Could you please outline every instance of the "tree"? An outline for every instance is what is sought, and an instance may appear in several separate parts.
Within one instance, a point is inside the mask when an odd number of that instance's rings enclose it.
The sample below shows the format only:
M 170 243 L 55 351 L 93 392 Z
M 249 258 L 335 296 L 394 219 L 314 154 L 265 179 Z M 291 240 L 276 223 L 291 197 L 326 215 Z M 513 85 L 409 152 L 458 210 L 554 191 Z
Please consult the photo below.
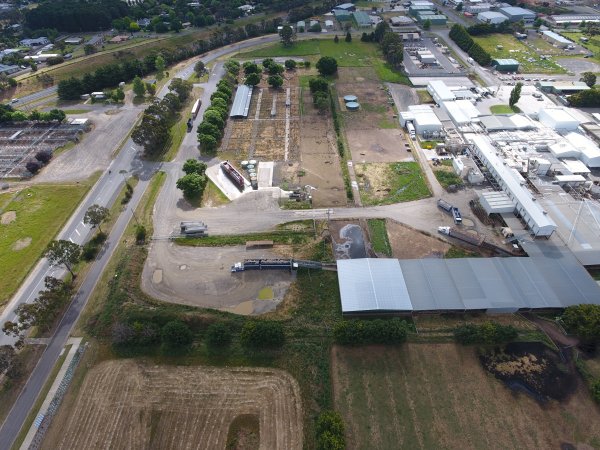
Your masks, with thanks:
M 253 62 L 247 62 L 243 64 L 244 73 L 246 76 L 253 73 L 258 74 L 260 73 L 260 70 L 257 64 Z
M 316 424 L 317 442 L 317 450 L 343 450 L 346 448 L 344 430 L 344 423 L 340 414 L 334 411 L 324 411 L 318 416 Z
M 218 143 L 217 139 L 213 136 L 208 134 L 199 134 L 198 139 L 202 149 L 208 152 L 210 152 L 214 151 L 217 147 Z
M 463 5 L 464 4 L 460 3 L 456 6 L 455 10 L 460 12 L 461 11 L 463 10 Z
M 338 35 L 335 35 L 334 38 L 334 43 L 337 43 L 335 44 L 339 43 L 339 39 Z
M 232 337 L 230 329 L 222 322 L 215 322 L 208 327 L 206 333 L 206 344 L 210 347 L 216 348 L 221 347 L 225 347 L 229 345 L 231 341 Z
M 386 32 L 387 32 L 391 31 L 389 25 L 386 21 L 382 21 L 377 24 L 375 28 L 374 35 L 373 37 L 375 42 L 381 42 Z
M 41 168 L 41 166 L 40 162 L 33 160 L 32 161 L 28 161 L 26 164 L 26 168 L 30 173 L 35 175 Z
M 156 58 L 155 61 L 155 67 L 157 74 L 159 78 L 162 78 L 166 65 L 165 60 L 162 55 L 159 54 Z
M 350 32 L 348 31 L 346 34 L 345 38 L 345 42 L 349 43 L 352 42 L 352 37 Z
M 83 220 L 85 224 L 89 225 L 93 228 L 98 227 L 98 229 L 102 234 L 101 224 L 107 220 L 110 216 L 110 212 L 108 208 L 101 206 L 97 204 L 94 204 L 89 207 L 84 216 Z
M 600 343 L 600 306 L 591 304 L 580 304 L 582 305 L 571 306 L 566 309 L 562 316 L 563 321 L 567 330 L 576 335 L 583 341 L 591 344 L 596 343 Z
M 249 320 L 243 325 L 240 337 L 240 340 L 243 346 L 248 347 L 253 347 L 257 348 L 264 347 L 281 347 L 285 340 L 285 335 L 283 325 L 279 322 L 264 320 L 254 321 L 256 320 Z
M 197 173 L 190 173 L 177 180 L 176 185 L 178 189 L 182 190 L 185 198 L 188 199 L 196 199 L 201 197 L 205 188 L 207 180 L 205 175 L 201 175 Z
M 171 30 L 177 33 L 179 33 L 182 28 L 182 23 L 181 21 L 177 19 L 173 19 L 171 22 L 170 26 Z
M 94 45 L 89 44 L 85 44 L 87 45 L 84 45 L 84 51 L 85 55 L 90 55 L 94 53 L 95 53 L 96 49 Z
M 10 345 L 2 345 L 0 348 L 0 375 L 5 373 L 9 370 L 13 363 L 16 355 L 15 349 Z
M 320 23 L 316 23 L 311 26 L 310 26 L 308 31 L 310 32 L 314 32 L 319 33 L 322 31 L 322 27 Z
M 199 161 L 195 159 L 189 159 L 184 162 L 183 169 L 184 173 L 189 174 L 195 173 L 201 175 L 205 173 L 207 166 L 204 162 Z
M 187 325 L 180 321 L 171 321 L 164 325 L 161 331 L 162 340 L 165 345 L 172 348 L 185 347 L 189 346 L 193 340 L 193 334 Z
M 195 64 L 194 69 L 195 73 L 199 76 L 200 76 L 204 73 L 206 69 L 205 64 L 203 61 L 199 61 Z
M 276 89 L 280 88 L 283 84 L 283 78 L 279 75 L 272 75 L 268 77 L 267 81 L 270 86 Z
M 319 92 L 323 92 L 327 93 L 329 89 L 329 85 L 328 81 L 324 78 L 320 77 L 309 78 L 309 86 L 311 93 Z
M 282 43 L 284 47 L 288 47 L 292 45 L 293 44 L 294 34 L 293 30 L 289 25 L 285 25 L 280 31 L 279 33 L 281 40 Z
M 225 122 L 224 122 L 222 114 L 218 111 L 213 109 L 209 110 L 208 111 L 208 108 L 203 117 L 204 121 L 211 123 L 216 126 L 220 129 L 223 130 L 225 126 Z
M 295 69 L 297 65 L 296 61 L 291 59 L 289 59 L 284 62 L 284 64 L 286 69 L 291 70 Z
M 261 77 L 256 73 L 250 73 L 246 78 L 244 84 L 248 85 L 249 86 L 255 86 L 259 84 L 261 80 Z
M 146 88 L 143 81 L 142 80 L 139 76 L 136 76 L 133 81 L 133 91 L 136 97 L 143 97 L 146 91 Z
M 592 72 L 584 72 L 580 75 L 582 75 L 581 81 L 585 82 L 590 88 L 593 88 L 596 83 L 596 79 L 597 79 L 596 75 Z
M 146 110 L 139 125 L 135 127 L 132 134 L 132 138 L 134 142 L 144 147 L 144 151 L 149 154 L 154 154 L 162 150 L 169 138 L 169 125 L 166 120 L 162 117 L 151 114 Z
M 121 102 L 123 101 L 125 97 L 125 93 L 124 92 L 121 88 L 116 88 L 118 89 L 114 89 L 111 94 L 111 99 L 115 102 Z
M 423 22 L 422 27 L 425 30 L 430 30 L 432 23 L 430 19 L 427 19 Z
M 36 153 L 35 158 L 37 160 L 42 164 L 46 164 L 50 161 L 52 157 L 52 153 L 49 151 L 43 150 Z
M 145 83 L 145 88 L 147 93 L 152 97 L 155 95 L 156 91 L 156 85 L 151 83 Z
M 536 29 L 539 29 L 543 24 L 543 20 L 539 17 L 535 19 L 533 23 L 533 27 Z
M 78 263 L 81 257 L 81 246 L 68 240 L 53 240 L 48 246 L 43 255 L 48 259 L 49 264 L 52 266 L 64 265 L 65 267 L 70 273 L 73 278 L 75 277 L 73 270 L 73 266 Z
M 213 136 L 217 141 L 221 139 L 223 134 L 223 130 L 220 129 L 215 125 L 209 122 L 205 121 L 204 121 L 199 125 L 198 129 L 198 133 Z
M 320 74 L 324 76 L 329 76 L 335 74 L 337 71 L 337 61 L 332 57 L 326 56 L 320 58 L 317 63 L 316 67 Z
M 517 104 L 520 98 L 522 86 L 522 83 L 518 82 L 512 90 L 510 94 L 509 103 L 509 105 L 511 108 Z
M 268 69 L 269 74 L 272 75 L 280 75 L 285 71 L 284 66 L 283 66 L 279 64 L 271 64 Z
M 132 33 L 140 31 L 141 28 L 140 27 L 136 22 L 133 21 L 129 23 L 128 30 L 129 31 Z
M 328 110 L 328 109 L 330 105 L 329 96 L 327 92 L 318 91 L 313 94 L 313 102 L 315 106 L 319 111 L 319 112 L 323 113 Z

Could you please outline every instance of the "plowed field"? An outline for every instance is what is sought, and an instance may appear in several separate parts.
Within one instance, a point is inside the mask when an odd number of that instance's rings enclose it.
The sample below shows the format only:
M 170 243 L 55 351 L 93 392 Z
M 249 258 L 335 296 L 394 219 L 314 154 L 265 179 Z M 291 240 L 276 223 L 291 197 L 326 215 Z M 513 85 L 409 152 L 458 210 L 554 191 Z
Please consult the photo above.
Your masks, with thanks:
M 146 365 L 132 360 L 104 362 L 90 370 L 83 383 L 73 407 L 58 413 L 43 448 L 62 449 L 212 449 L 225 448 L 230 424 L 241 415 L 258 417 L 260 436 L 260 449 L 301 449 L 303 445 L 302 412 L 298 383 L 284 371 L 255 368 L 241 368 L 223 369 L 219 368 Z

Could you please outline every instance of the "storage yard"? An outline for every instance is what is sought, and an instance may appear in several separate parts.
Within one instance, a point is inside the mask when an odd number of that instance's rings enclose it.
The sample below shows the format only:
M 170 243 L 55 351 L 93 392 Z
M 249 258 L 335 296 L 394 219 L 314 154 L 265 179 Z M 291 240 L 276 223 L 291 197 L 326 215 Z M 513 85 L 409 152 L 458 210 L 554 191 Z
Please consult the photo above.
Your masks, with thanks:
M 25 167 L 27 162 L 34 160 L 37 153 L 42 151 L 51 152 L 68 143 L 78 141 L 80 136 L 87 128 L 87 120 L 82 123 L 68 124 L 24 122 L 0 125 L 0 178 L 14 178 L 32 176 Z
M 63 407 L 55 419 L 44 443 L 45 448 L 63 449 L 108 447 L 130 449 L 165 448 L 225 448 L 231 423 L 239 416 L 250 415 L 258 420 L 261 449 L 274 448 L 299 449 L 303 447 L 302 407 L 298 383 L 287 373 L 274 369 L 246 368 L 227 369 L 199 367 L 158 366 L 132 360 L 114 360 L 104 362 L 89 370 L 71 408 Z

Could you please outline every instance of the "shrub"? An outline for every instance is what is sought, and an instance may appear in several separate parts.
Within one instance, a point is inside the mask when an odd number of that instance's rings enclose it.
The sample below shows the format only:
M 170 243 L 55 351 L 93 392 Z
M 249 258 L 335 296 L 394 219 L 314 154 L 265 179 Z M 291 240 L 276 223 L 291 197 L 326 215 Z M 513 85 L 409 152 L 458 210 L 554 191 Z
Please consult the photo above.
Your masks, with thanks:
M 481 325 L 469 324 L 461 325 L 455 328 L 454 333 L 455 340 L 463 345 L 478 344 L 498 344 L 512 341 L 517 338 L 518 334 L 517 329 L 509 325 L 505 326 L 491 321 L 489 321 Z
M 598 403 L 600 403 L 600 377 L 592 382 L 590 387 L 591 389 L 592 398 Z
M 138 244 L 142 244 L 145 242 L 147 231 L 144 225 L 137 225 L 136 228 L 136 243 Z
M 319 416 L 316 423 L 317 441 L 317 448 L 320 450 L 342 450 L 346 448 L 345 441 L 343 420 L 339 413 L 334 411 L 324 411 Z
M 35 174 L 40 170 L 41 166 L 41 164 L 37 161 L 33 160 L 35 161 L 30 161 L 26 163 L 26 168 L 31 174 Z
M 281 323 L 272 321 L 260 320 L 262 321 L 247 321 L 243 326 L 240 338 L 242 345 L 246 347 L 253 347 L 257 348 L 264 347 L 278 347 L 282 346 L 285 340 L 285 335 L 283 327 Z
M 50 161 L 52 157 L 52 153 L 48 151 L 41 151 L 37 153 L 36 152 L 35 159 L 38 161 L 43 164 L 47 164 Z
M 232 338 L 230 329 L 223 322 L 217 322 L 212 324 L 207 328 L 206 335 L 206 344 L 210 347 L 224 347 L 229 345 Z
M 401 343 L 406 340 L 408 330 L 408 326 L 405 321 L 398 318 L 394 318 L 389 320 L 380 319 L 370 320 L 347 320 L 338 322 L 334 327 L 334 336 L 337 343 L 348 345 L 375 344 L 384 344 Z
M 189 346 L 193 340 L 193 336 L 191 331 L 187 325 L 180 321 L 175 320 L 164 325 L 161 331 L 162 340 L 165 345 L 172 348 L 183 347 Z

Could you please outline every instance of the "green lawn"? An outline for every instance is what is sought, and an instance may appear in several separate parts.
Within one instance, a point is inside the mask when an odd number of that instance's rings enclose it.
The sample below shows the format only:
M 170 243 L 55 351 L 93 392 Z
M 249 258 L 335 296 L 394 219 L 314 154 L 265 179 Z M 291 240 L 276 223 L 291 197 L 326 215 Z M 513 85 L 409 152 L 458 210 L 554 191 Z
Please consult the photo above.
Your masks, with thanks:
M 490 110 L 492 114 L 508 114 L 519 113 L 520 109 L 516 106 L 510 107 L 512 106 L 506 105 L 494 105 L 490 107 Z
M 278 43 L 266 46 L 262 48 L 238 54 L 238 57 L 242 59 L 291 56 L 308 57 L 313 63 L 323 56 L 330 56 L 336 59 L 339 67 L 373 67 L 381 81 L 407 84 L 411 84 L 405 75 L 396 70 L 383 60 L 381 53 L 376 44 L 362 42 L 355 38 L 351 43 L 347 43 L 342 39 L 337 44 L 332 39 L 315 39 L 299 41 L 290 47 L 285 47 Z
M 87 192 L 91 184 L 87 182 L 73 185 L 40 185 L 24 189 L 16 193 L 0 194 L 0 211 L 5 213 L 13 211 L 17 214 L 15 220 L 9 223 L 0 225 L 0 292 L 0 305 L 8 300 L 13 294 L 38 260 L 41 254 L 48 244 L 55 236 Z M 17 242 L 24 244 L 30 237 L 31 243 L 20 250 L 16 249 Z
M 463 183 L 462 179 L 452 171 L 440 170 L 435 170 L 434 173 L 441 186 L 446 189 L 451 185 L 462 185 Z
M 387 232 L 385 219 L 369 219 L 368 223 L 370 239 L 373 250 L 378 253 L 381 253 L 391 258 L 392 253 Z
M 491 55 L 492 59 L 499 58 L 510 58 L 519 61 L 520 65 L 519 71 L 523 73 L 550 73 L 557 74 L 566 73 L 566 71 L 551 60 L 544 60 L 540 58 L 540 55 L 509 34 L 491 34 L 493 35 L 473 37 L 474 41 L 479 44 Z M 504 46 L 500 51 L 497 47 L 497 45 Z

